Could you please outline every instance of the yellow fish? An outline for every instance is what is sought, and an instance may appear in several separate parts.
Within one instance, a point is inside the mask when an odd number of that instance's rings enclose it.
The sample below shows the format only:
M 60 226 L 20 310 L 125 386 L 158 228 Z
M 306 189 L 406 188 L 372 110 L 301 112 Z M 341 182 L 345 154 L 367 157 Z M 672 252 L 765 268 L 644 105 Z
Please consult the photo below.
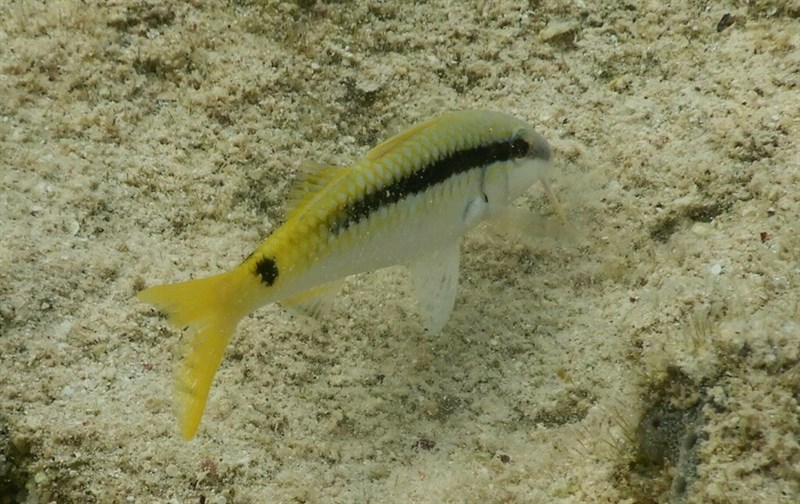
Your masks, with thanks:
M 277 301 L 314 312 L 331 300 L 345 276 L 398 264 L 408 264 L 427 331 L 439 332 L 450 317 L 456 296 L 459 268 L 459 238 L 480 222 L 500 212 L 537 181 L 542 181 L 551 200 L 555 201 L 544 177 L 550 157 L 549 144 L 529 124 L 506 114 L 488 111 L 459 111 L 445 114 L 420 124 L 379 144 L 351 167 L 326 167 L 309 176 L 293 194 L 293 205 L 284 224 L 273 231 L 241 264 L 222 274 L 174 284 L 153 286 L 138 293 L 139 298 L 166 313 L 171 324 L 185 330 L 182 356 L 175 373 L 175 407 L 183 438 L 192 439 L 199 426 L 212 381 L 234 330 L 241 318 L 263 305 Z

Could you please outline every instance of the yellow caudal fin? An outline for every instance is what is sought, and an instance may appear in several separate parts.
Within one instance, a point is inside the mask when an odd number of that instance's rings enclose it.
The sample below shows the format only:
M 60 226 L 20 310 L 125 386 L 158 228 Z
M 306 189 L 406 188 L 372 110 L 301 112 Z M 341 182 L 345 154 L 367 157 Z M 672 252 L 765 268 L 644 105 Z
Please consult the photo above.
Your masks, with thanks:
M 239 302 L 245 293 L 241 291 L 244 285 L 241 272 L 236 269 L 229 272 L 214 276 L 175 284 L 153 286 L 138 293 L 138 299 L 153 305 L 168 315 L 169 322 L 177 328 L 187 328 L 183 337 L 180 360 L 175 369 L 174 396 L 176 414 L 183 438 L 188 440 L 194 437 L 199 426 L 212 382 L 236 325 L 246 312 Z

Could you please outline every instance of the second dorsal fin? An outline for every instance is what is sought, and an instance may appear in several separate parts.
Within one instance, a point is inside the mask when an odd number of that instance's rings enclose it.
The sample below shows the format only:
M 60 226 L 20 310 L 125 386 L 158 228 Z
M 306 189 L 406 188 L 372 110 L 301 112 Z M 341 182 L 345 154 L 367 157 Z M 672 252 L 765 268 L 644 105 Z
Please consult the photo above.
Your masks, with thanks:
M 288 198 L 287 203 L 290 215 L 299 209 L 303 208 L 324 188 L 336 180 L 346 175 L 352 169 L 349 167 L 342 167 L 326 165 L 318 165 L 307 163 L 301 166 L 301 173 L 296 180 L 293 188 Z

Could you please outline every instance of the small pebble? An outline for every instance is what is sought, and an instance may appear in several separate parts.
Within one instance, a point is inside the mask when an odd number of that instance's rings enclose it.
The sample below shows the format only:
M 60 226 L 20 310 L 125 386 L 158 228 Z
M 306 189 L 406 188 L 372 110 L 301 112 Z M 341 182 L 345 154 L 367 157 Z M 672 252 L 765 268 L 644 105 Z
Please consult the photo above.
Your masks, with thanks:
M 692 224 L 691 231 L 698 236 L 707 236 L 711 234 L 712 228 L 709 224 L 700 222 Z
M 731 26 L 736 22 L 736 18 L 729 13 L 725 13 L 721 18 L 717 24 L 716 29 L 717 32 L 721 32 L 727 28 Z

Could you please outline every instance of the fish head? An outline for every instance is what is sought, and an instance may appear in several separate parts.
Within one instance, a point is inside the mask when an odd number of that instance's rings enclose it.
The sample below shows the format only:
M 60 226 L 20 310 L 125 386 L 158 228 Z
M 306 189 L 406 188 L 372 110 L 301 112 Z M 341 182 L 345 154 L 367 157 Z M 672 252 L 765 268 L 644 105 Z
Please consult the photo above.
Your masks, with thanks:
M 513 134 L 510 141 L 515 155 L 509 160 L 491 164 L 487 166 L 484 179 L 483 190 L 489 205 L 489 214 L 497 214 L 522 195 L 536 182 L 545 178 L 550 164 L 551 152 L 549 144 L 546 139 L 529 126 L 525 125 L 518 128 Z

